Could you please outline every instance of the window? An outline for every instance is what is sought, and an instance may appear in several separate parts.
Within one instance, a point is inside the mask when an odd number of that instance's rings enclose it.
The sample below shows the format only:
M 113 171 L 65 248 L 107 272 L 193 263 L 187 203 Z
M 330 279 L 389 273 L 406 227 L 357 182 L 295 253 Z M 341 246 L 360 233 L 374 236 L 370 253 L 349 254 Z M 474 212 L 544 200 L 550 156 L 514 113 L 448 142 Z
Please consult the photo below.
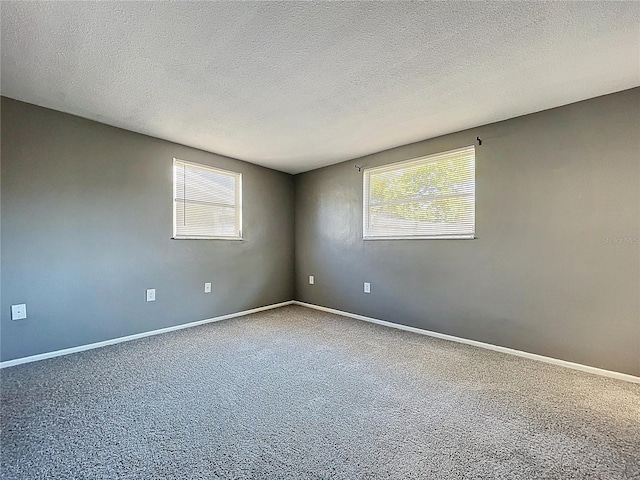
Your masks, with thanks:
M 241 174 L 174 159 L 173 167 L 174 187 L 174 196 L 173 209 L 174 225 L 173 238 L 180 239 L 242 239 L 241 222 Z
M 364 198 L 363 213 L 364 239 L 405 239 L 460 238 L 474 238 L 475 230 L 475 146 L 455 150 L 380 167 L 364 169 Z

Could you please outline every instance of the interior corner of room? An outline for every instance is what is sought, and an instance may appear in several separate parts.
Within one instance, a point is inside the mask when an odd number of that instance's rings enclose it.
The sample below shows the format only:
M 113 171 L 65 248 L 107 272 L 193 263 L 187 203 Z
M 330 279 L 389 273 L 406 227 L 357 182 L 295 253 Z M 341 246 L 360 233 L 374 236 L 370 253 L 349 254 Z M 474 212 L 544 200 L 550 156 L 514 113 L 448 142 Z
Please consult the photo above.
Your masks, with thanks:
M 1 1 L 0 172 L 0 478 L 132 478 L 325 479 L 640 478 L 640 20 L 640 2 L 127 2 Z
M 634 376 L 640 375 L 640 348 L 638 243 L 639 175 L 638 117 L 640 89 L 636 88 L 404 146 L 294 175 L 235 160 L 7 98 L 2 97 L 2 359 L 4 363 L 192 323 L 285 302 L 296 301 L 460 338 Z M 476 147 L 476 240 L 400 240 L 363 241 L 362 235 L 362 173 L 353 167 L 354 163 L 370 168 L 468 145 L 478 136 L 484 142 Z M 241 173 L 243 177 L 243 242 L 171 240 L 171 170 L 174 157 Z M 12 322 L 9 304 L 28 304 L 28 319 Z M 155 289 L 155 302 L 144 302 L 146 288 Z M 362 281 L 370 283 L 371 294 L 362 294 Z M 211 294 L 202 294 L 202 283 L 210 282 Z
M 2 99 L 0 365 L 296 301 L 433 333 L 640 377 L 640 144 L 640 72 L 638 62 L 638 5 L 632 2 L 480 4 L 375 3 L 263 4 L 256 2 L 199 3 L 126 2 L 62 3 L 7 1 L 2 8 Z M 463 174 L 474 182 L 469 194 L 474 208 L 463 215 L 460 230 L 422 228 L 409 235 L 403 233 L 415 219 L 394 220 L 386 213 L 371 218 L 372 210 L 415 207 L 371 204 L 366 191 L 368 179 L 404 162 L 425 161 L 467 148 L 474 152 L 472 166 Z M 175 162 L 209 170 L 209 184 L 196 179 L 196 194 L 191 200 L 176 198 Z M 216 215 L 217 233 L 176 227 L 188 214 L 201 219 L 205 202 Z

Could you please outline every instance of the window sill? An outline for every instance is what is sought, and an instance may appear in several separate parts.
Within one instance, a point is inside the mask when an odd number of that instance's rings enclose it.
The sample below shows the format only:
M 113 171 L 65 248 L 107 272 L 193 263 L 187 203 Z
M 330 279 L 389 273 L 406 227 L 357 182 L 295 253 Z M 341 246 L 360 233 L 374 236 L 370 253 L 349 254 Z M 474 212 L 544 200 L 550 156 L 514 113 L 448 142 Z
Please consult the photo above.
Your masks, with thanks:
M 237 241 L 241 241 L 245 240 L 241 237 L 213 237 L 193 236 L 175 236 L 170 238 L 173 240 L 220 240 Z
M 474 235 L 441 235 L 439 236 L 399 236 L 377 237 L 363 237 L 363 241 L 388 240 L 473 240 L 478 238 Z

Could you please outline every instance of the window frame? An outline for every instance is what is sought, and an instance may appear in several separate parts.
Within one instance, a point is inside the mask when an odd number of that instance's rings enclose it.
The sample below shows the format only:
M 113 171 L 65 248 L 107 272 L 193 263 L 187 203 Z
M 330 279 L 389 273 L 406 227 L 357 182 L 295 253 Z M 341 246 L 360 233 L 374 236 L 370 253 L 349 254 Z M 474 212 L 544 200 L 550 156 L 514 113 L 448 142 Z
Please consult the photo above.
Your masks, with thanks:
M 363 168 L 363 180 L 362 217 L 363 222 L 362 229 L 363 241 L 390 240 L 471 240 L 476 239 L 476 216 L 475 212 L 476 204 L 476 152 L 475 145 L 470 145 L 458 148 L 396 162 L 375 167 Z M 464 152 L 469 150 L 473 150 L 473 177 L 474 181 L 473 198 L 473 233 L 465 234 L 445 234 L 425 235 L 421 234 L 413 235 L 397 235 L 377 236 L 367 235 L 367 227 L 370 223 L 370 183 L 371 173 L 380 172 L 391 171 L 399 169 L 404 165 L 415 164 L 419 163 L 426 164 L 443 160 L 444 156 L 452 155 Z M 462 197 L 470 194 L 464 195 L 453 195 L 448 197 Z M 434 195 L 433 198 L 442 198 L 446 196 L 439 197 Z
M 223 169 L 204 164 L 182 160 L 174 157 L 172 163 L 172 182 L 173 186 L 172 209 L 173 214 L 172 225 L 172 235 L 171 239 L 176 240 L 218 240 L 243 241 L 242 214 L 242 173 Z M 180 235 L 177 234 L 177 186 L 176 169 L 177 163 L 195 167 L 211 171 L 215 173 L 233 177 L 235 180 L 235 216 L 238 234 L 233 236 Z

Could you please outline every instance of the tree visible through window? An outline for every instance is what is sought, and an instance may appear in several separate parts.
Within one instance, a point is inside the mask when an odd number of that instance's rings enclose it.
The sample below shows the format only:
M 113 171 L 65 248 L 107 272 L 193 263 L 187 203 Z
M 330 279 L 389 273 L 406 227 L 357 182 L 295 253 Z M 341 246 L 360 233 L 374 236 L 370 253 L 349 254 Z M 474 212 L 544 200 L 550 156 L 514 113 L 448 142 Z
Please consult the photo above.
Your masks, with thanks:
M 365 239 L 403 238 L 473 238 L 475 233 L 475 146 L 464 148 L 376 168 L 366 169 L 364 173 L 364 201 L 363 218 Z

